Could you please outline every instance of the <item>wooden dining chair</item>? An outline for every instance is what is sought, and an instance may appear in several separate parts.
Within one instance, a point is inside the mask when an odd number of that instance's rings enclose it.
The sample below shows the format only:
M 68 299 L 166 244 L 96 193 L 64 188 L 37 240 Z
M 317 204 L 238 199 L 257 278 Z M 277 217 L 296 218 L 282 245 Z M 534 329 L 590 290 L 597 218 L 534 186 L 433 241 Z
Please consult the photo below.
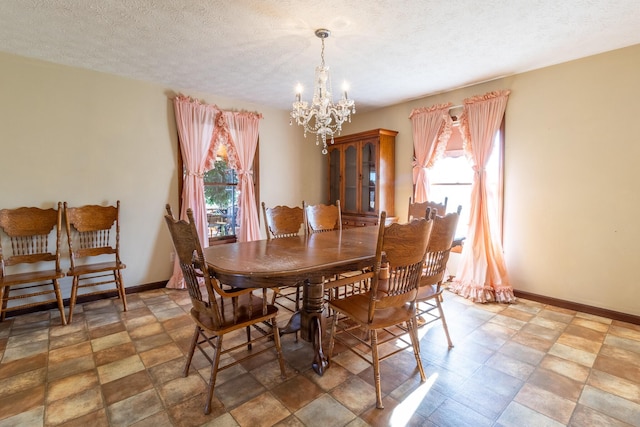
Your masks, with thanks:
M 449 348 L 453 347 L 442 306 L 442 283 L 445 278 L 446 269 L 459 218 L 460 207 L 458 211 L 442 216 L 434 215 L 432 219 L 433 225 L 430 238 L 428 244 L 423 273 L 420 279 L 420 285 L 416 299 L 418 326 L 421 327 L 440 319 L 447 339 Z
M 308 234 L 312 234 L 330 231 L 338 231 L 342 230 L 342 223 L 340 202 L 338 199 L 335 204 L 331 205 L 320 204 L 314 205 L 308 205 L 303 202 L 305 226 Z
M 171 236 L 192 304 L 190 315 L 196 325 L 183 373 L 187 377 L 196 346 L 211 364 L 211 368 L 208 392 L 204 413 L 209 415 L 211 408 L 211 402 L 218 372 L 236 365 L 248 359 L 275 348 L 282 378 L 286 377 L 278 327 L 276 321 L 279 308 L 267 303 L 267 289 L 262 287 L 262 297 L 253 294 L 255 288 L 224 290 L 217 279 L 211 275 L 198 235 L 191 208 L 187 210 L 188 221 L 174 219 L 170 206 L 166 205 L 165 219 Z M 264 342 L 258 349 L 254 345 L 250 351 L 244 350 L 246 343 L 233 344 L 229 347 L 224 346 L 223 339 L 227 334 L 245 329 L 249 332 L 250 326 L 254 326 L 268 321 L 271 325 L 270 332 L 261 332 L 255 339 L 248 335 L 248 343 Z M 205 343 L 214 349 L 213 358 L 207 353 Z M 221 358 L 225 364 L 220 366 L 221 357 L 233 352 L 233 356 Z
M 296 237 L 301 233 L 306 233 L 304 217 L 304 200 L 301 207 L 297 206 L 291 207 L 282 205 L 278 205 L 273 207 L 266 207 L 265 202 L 261 202 L 267 240 L 277 239 L 291 237 Z M 280 286 L 272 288 L 273 294 L 272 304 L 276 304 L 285 309 L 295 313 L 300 310 L 301 293 L 302 282 L 294 286 Z M 298 333 L 296 329 L 295 336 L 295 340 L 298 341 Z
M 326 205 L 322 204 L 314 205 L 304 205 L 305 220 L 306 228 L 308 234 L 313 234 L 331 231 L 342 231 L 342 222 L 340 201 L 337 199 L 335 205 Z M 344 272 L 338 275 L 326 278 L 325 285 L 325 297 L 327 301 L 358 293 L 364 292 L 368 290 L 368 280 L 361 280 L 361 275 L 362 271 L 353 271 L 349 272 Z M 329 310 L 326 315 L 331 315 Z
M 385 227 L 386 212 L 382 212 L 380 221 L 371 288 L 368 292 L 330 301 L 329 305 L 333 311 L 333 322 L 331 328 L 328 354 L 330 361 L 336 340 L 373 366 L 376 395 L 376 407 L 383 409 L 380 372 L 380 362 L 407 348 L 412 347 L 422 382 L 426 380 L 420 354 L 416 323 L 415 301 L 418 290 L 433 221 L 423 218 L 404 224 L 395 223 Z M 394 346 L 384 346 L 387 352 L 381 356 L 380 348 L 383 344 L 392 340 L 396 341 Z M 380 272 L 382 263 L 388 266 L 384 277 Z M 406 341 L 406 332 L 396 326 L 404 326 L 408 332 L 410 342 Z M 339 315 L 343 315 L 343 320 L 339 320 Z
M 122 302 L 124 311 L 127 311 L 126 294 L 121 271 L 127 267 L 120 259 L 120 224 L 119 220 L 120 206 L 120 201 L 117 201 L 115 206 L 87 205 L 79 207 L 70 207 L 64 201 L 64 214 L 70 259 L 70 267 L 66 275 L 72 278 L 72 286 L 69 307 L 68 321 L 71 322 L 78 295 L 79 290 L 88 290 L 82 292 L 82 296 L 105 294 L 112 294 L 114 289 L 105 285 L 114 285 L 118 296 Z
M 408 216 L 407 221 L 411 221 L 413 218 L 419 218 L 424 217 L 427 208 L 429 208 L 437 213 L 437 215 L 444 215 L 446 212 L 448 200 L 448 197 L 445 197 L 443 203 L 438 203 L 433 201 L 419 202 L 413 202 L 412 196 L 409 199 L 408 212 Z
M 59 311 L 62 325 L 66 324 L 65 311 L 58 280 L 66 276 L 61 269 L 60 257 L 62 205 L 59 201 L 57 208 L 43 209 L 32 207 L 23 207 L 15 209 L 0 209 L 0 279 L 0 294 L 1 302 L 0 321 L 4 321 L 7 312 L 47 304 L 56 303 Z M 9 301 L 24 302 L 9 307 Z M 50 295 L 49 299 L 41 299 L 46 295 Z M 2 245 L 3 240 L 7 243 Z
M 302 230 L 304 232 L 305 221 L 304 220 L 304 211 L 302 207 L 298 206 L 291 207 L 282 205 L 271 207 L 267 207 L 262 201 L 262 208 L 267 238 L 268 240 L 280 238 L 298 236 Z M 304 206 L 304 200 L 301 205 Z

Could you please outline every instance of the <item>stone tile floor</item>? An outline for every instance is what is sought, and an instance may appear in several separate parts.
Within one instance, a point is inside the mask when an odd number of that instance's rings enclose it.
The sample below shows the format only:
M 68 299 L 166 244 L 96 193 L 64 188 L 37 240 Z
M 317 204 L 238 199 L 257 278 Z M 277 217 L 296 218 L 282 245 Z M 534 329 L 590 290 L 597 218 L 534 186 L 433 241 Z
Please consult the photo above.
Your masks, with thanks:
M 0 324 L 0 427 L 7 426 L 317 426 L 640 426 L 640 326 L 523 300 L 511 305 L 476 304 L 446 292 L 444 306 L 455 347 L 449 351 L 440 321 L 421 329 L 421 352 L 429 380 L 421 384 L 410 349 L 383 362 L 381 371 L 385 410 L 376 410 L 372 368 L 348 351 L 335 353 L 332 365 L 322 378 L 310 370 L 311 345 L 290 335 L 282 337 L 288 378 L 281 380 L 275 356 L 270 352 L 219 373 L 211 415 L 205 416 L 203 410 L 209 366 L 205 358 L 196 355 L 189 377 L 180 376 L 193 327 L 188 313 L 190 302 L 186 291 L 162 289 L 128 295 L 129 312 L 122 312 L 119 300 L 103 300 L 77 306 L 72 325 L 60 326 L 56 310 L 10 318 Z M 281 325 L 291 313 L 281 309 Z

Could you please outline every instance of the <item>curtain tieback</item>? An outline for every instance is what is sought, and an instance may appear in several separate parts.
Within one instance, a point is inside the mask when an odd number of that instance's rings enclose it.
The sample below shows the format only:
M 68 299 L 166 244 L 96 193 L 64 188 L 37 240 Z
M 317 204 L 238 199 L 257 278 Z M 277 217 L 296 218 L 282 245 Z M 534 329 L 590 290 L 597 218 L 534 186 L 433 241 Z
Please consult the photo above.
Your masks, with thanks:
M 252 170 L 238 170 L 237 173 L 238 176 L 249 175 L 247 176 L 252 177 L 253 173 Z
M 188 171 L 184 174 L 187 176 L 194 176 L 200 178 L 204 178 L 204 173 L 200 173 Z
M 413 160 L 412 162 L 412 166 L 414 169 L 417 168 L 426 169 L 427 167 L 420 164 L 418 164 L 416 160 Z

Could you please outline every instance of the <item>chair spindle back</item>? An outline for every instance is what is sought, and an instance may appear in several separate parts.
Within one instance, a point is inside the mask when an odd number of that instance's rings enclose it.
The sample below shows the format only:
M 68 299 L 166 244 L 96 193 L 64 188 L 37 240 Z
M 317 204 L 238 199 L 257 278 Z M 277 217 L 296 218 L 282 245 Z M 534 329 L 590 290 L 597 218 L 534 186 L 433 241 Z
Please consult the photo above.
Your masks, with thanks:
M 375 273 L 373 280 L 369 312 L 369 320 L 372 321 L 376 309 L 402 306 L 407 303 L 414 304 L 419 284 L 428 243 L 434 221 L 423 218 L 404 224 L 394 223 L 385 227 L 386 212 L 382 212 L 380 219 L 380 228 L 376 253 Z M 383 262 L 388 263 L 389 273 L 389 279 L 381 279 L 379 273 L 380 267 Z

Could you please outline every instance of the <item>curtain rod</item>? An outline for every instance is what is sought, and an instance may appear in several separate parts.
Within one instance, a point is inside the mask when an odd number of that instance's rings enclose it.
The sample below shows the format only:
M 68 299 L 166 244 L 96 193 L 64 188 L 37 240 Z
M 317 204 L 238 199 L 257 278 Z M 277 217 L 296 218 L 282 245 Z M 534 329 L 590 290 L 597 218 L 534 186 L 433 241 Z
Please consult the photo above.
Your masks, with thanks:
M 450 111 L 454 109 L 461 108 L 465 105 L 460 104 L 462 105 L 457 105 L 449 107 L 448 111 Z

